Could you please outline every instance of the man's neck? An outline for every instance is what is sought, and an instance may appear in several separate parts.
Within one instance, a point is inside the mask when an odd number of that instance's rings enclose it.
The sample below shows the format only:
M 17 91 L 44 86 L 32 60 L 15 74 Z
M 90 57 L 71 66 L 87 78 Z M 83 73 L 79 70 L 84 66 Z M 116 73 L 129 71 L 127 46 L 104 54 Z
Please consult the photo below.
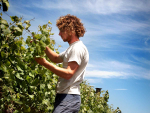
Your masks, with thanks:
M 69 45 L 77 41 L 79 41 L 79 38 L 76 36 L 72 36 L 70 41 L 68 41 Z

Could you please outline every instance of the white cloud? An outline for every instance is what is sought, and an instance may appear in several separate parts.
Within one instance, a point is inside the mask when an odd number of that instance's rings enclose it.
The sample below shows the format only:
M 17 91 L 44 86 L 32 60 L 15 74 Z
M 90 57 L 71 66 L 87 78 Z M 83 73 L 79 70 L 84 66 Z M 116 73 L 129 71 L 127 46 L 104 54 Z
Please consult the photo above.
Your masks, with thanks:
M 110 78 L 121 77 L 125 77 L 130 74 L 123 72 L 107 71 L 102 71 L 98 70 L 88 71 L 87 69 L 86 73 L 86 77 L 95 77 L 106 78 Z
M 106 60 L 108 61 L 101 60 L 101 62 L 90 63 L 93 65 L 95 65 L 95 67 L 88 67 L 86 73 L 85 77 L 91 77 L 108 78 L 119 78 L 124 79 L 129 78 L 133 78 L 140 79 L 138 78 L 150 79 L 150 70 L 141 66 L 142 65 L 138 65 L 138 63 L 130 63 L 132 62 L 125 63 L 117 61 L 112 61 Z
M 78 0 L 72 1 L 74 0 L 65 0 L 61 1 L 59 0 L 55 0 L 55 2 L 53 1 L 45 0 L 43 1 L 42 1 L 34 3 L 35 6 L 40 8 L 47 9 L 61 9 L 70 10 L 77 13 L 89 13 L 100 14 L 104 14 L 121 13 L 119 14 L 134 12 L 140 11 L 144 11 L 146 12 L 150 11 L 150 1 L 144 0 L 143 1 L 139 0 L 107 0 L 81 0 L 83 1 Z
M 85 20 L 85 25 L 87 29 L 87 31 L 85 35 L 88 36 L 93 36 L 93 34 L 97 36 L 112 34 L 122 35 L 123 33 L 132 32 L 133 32 L 144 35 L 150 35 L 149 30 L 144 30 L 146 29 L 150 29 L 150 24 L 149 24 L 150 22 L 148 21 L 144 21 L 142 22 L 123 17 L 118 19 L 119 18 L 114 18 L 114 17 L 110 19 L 109 18 L 101 20 L 99 18 L 101 17 L 96 17 L 98 18 L 93 20 L 96 22 L 89 22 Z M 129 38 L 131 38 L 130 36 Z
M 131 55 L 133 59 L 137 61 L 137 63 L 149 65 L 150 68 L 150 60 L 147 59 L 143 57 L 138 57 L 134 55 Z M 149 50 L 150 52 L 150 49 Z
M 93 79 L 89 78 L 84 79 L 86 80 L 91 84 L 99 83 L 103 83 L 102 79 L 98 78 Z
M 116 90 L 129 90 L 127 89 L 113 89 Z

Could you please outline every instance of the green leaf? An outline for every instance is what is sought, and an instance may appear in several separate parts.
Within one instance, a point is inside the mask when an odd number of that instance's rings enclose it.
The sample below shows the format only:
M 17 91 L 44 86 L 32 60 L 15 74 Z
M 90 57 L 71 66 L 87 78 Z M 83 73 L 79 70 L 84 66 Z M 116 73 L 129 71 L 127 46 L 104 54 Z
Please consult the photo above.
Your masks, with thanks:
M 31 25 L 32 24 L 27 24 L 25 28 L 27 30 Z
M 40 80 L 36 78 L 32 83 L 32 86 L 37 86 Z
M 27 39 L 26 38 L 26 43 L 29 44 L 30 44 L 31 38 L 29 35 Z
M 18 71 L 23 72 L 23 70 L 18 66 L 16 66 L 18 70 Z
M 3 0 L 3 3 L 7 6 L 5 6 L 7 9 L 6 11 L 8 11 L 8 9 L 9 6 L 10 8 L 8 0 Z
M 29 24 L 30 24 L 30 21 L 29 20 L 25 20 L 24 23 Z
M 16 76 L 18 79 L 23 80 L 25 80 L 19 75 L 21 74 L 17 73 Z
M 59 53 L 58 49 L 55 49 L 56 53 L 59 54 Z
M 34 95 L 30 95 L 28 96 L 32 99 L 34 99 Z
M 36 48 L 36 50 L 39 56 L 40 53 L 41 55 L 41 49 L 39 45 L 37 43 Z
M 52 25 L 52 24 L 49 19 L 48 23 Z
M 40 41 L 39 44 L 41 48 L 41 51 L 44 51 L 46 48 L 46 44 L 42 41 Z
M 4 58 L 6 57 L 6 53 L 3 51 L 1 51 L 1 57 Z
M 16 110 L 12 113 L 20 113 L 18 112 L 20 111 Z
M 0 25 L 0 29 L 4 29 L 3 30 L 7 28 L 7 26 L 2 24 Z
M 48 30 L 46 28 L 42 30 L 42 34 L 44 34 L 46 36 L 50 35 L 49 34 Z
M 45 42 L 48 46 L 50 43 L 50 38 L 46 38 Z
M 1 65 L 1 67 L 2 71 L 7 72 L 7 67 L 5 65 Z
M 42 34 L 35 34 L 34 37 L 35 39 L 39 39 L 38 40 L 42 38 Z
M 55 40 L 53 40 L 51 41 L 54 46 L 55 44 Z
M 27 76 L 26 79 L 28 82 L 31 82 L 31 77 L 29 76 Z
M 44 99 L 42 102 L 42 104 L 50 105 L 48 104 L 50 104 L 48 99 Z
M 22 34 L 22 30 L 18 27 L 14 27 L 16 37 L 17 36 L 23 35 Z
M 45 84 L 40 84 L 40 89 L 44 89 L 45 88 Z
M 20 29 L 23 30 L 24 28 L 22 24 L 22 22 L 21 22 L 17 24 Z
M 29 106 L 26 110 L 26 112 L 30 112 L 31 110 L 31 108 Z
M 3 24 L 8 25 L 7 21 L 3 19 L 0 19 L 0 24 Z
M 17 23 L 21 20 L 16 16 L 10 16 L 11 20 Z
M 42 36 L 41 40 L 44 41 L 46 40 L 46 36 Z
M 51 88 L 53 87 L 49 84 L 47 85 L 50 90 Z
M 31 73 L 29 73 L 29 76 L 33 77 L 35 76 Z
M 3 29 L 4 35 L 7 35 L 11 33 L 12 32 L 8 29 Z

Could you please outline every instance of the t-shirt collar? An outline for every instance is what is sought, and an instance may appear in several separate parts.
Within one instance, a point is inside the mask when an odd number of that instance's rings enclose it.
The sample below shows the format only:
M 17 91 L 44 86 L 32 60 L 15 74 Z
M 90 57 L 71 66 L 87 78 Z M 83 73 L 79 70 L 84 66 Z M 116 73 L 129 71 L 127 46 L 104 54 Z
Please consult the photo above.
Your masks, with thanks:
M 79 42 L 82 42 L 80 40 L 78 41 L 76 41 L 70 44 L 69 46 L 71 46 Z

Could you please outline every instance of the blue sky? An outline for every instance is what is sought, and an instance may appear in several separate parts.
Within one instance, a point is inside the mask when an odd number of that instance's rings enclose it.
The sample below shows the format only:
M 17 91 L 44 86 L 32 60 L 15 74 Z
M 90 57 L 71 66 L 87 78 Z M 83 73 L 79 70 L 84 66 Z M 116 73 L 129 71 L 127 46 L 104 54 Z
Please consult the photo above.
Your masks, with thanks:
M 34 21 L 31 21 L 32 26 L 30 28 L 31 31 L 37 31 L 38 25 L 46 24 L 50 20 L 52 23 L 52 31 L 55 35 L 51 37 L 57 42 L 56 48 L 59 45 L 63 46 L 58 51 L 63 52 L 69 46 L 68 43 L 64 43 L 59 35 L 58 36 L 59 31 L 56 25 L 56 20 L 61 16 L 68 14 L 74 15 L 81 19 L 87 31 L 81 39 L 88 49 L 90 56 L 90 58 L 85 77 L 94 88 L 102 88 L 102 90 L 108 90 L 110 95 L 109 101 L 109 105 L 113 104 L 113 108 L 116 109 L 118 106 L 122 111 L 124 113 L 150 113 L 150 1 L 148 0 L 81 0 L 83 1 L 77 0 L 37 0 L 9 0 L 10 4 L 9 10 L 7 13 L 11 16 L 23 16 L 25 20 L 30 20 L 34 18 Z M 6 14 L 3 14 L 3 18 L 10 20 Z M 26 39 L 27 34 L 24 33 L 24 38 Z

